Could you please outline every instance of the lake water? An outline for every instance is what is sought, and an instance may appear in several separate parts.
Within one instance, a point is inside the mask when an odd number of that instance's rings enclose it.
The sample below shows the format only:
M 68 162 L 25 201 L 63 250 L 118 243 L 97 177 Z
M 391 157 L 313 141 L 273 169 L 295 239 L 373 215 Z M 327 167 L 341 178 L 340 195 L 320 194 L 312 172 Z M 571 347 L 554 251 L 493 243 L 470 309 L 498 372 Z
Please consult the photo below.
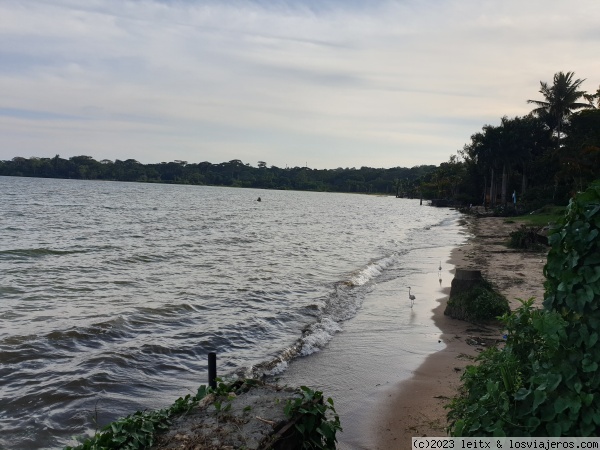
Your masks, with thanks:
M 359 348 L 370 325 L 364 325 L 365 332 L 348 333 L 370 317 L 370 311 L 403 324 L 403 329 L 416 329 L 433 305 L 409 308 L 406 287 L 411 282 L 417 294 L 429 271 L 461 240 L 458 212 L 419 205 L 420 201 L 363 195 L 110 182 L 0 177 L 0 449 L 54 449 L 76 444 L 74 437 L 89 434 L 108 422 L 138 410 L 164 407 L 207 382 L 207 353 L 217 351 L 219 375 L 275 376 L 297 382 L 308 369 L 330 380 L 340 375 L 328 368 L 327 361 L 339 361 L 351 374 L 356 355 L 350 350 Z M 435 351 L 426 345 L 421 353 Z M 385 333 L 371 335 L 372 342 Z M 342 344 L 343 352 L 331 349 Z M 382 293 L 382 286 L 395 286 Z

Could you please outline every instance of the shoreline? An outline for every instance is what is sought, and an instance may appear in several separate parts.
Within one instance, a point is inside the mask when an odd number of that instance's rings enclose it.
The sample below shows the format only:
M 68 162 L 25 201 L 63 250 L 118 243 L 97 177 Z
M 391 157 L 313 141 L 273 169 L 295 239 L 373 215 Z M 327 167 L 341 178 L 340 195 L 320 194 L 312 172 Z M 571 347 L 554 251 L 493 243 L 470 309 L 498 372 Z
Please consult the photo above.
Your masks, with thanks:
M 483 327 L 447 317 L 444 313 L 450 288 L 446 287 L 432 312 L 434 324 L 440 329 L 440 339 L 446 347 L 428 356 L 408 380 L 402 382 L 390 389 L 378 413 L 373 419 L 372 429 L 375 445 L 374 449 L 380 450 L 411 449 L 411 437 L 437 437 L 447 436 L 446 405 L 457 393 L 464 368 L 473 363 L 473 359 L 484 349 L 486 339 L 501 339 L 501 328 Z M 543 300 L 543 268 L 547 252 L 522 252 L 506 248 L 505 244 L 511 232 L 519 227 L 519 223 L 511 223 L 500 217 L 481 217 L 467 216 L 465 226 L 470 235 L 467 242 L 453 250 L 447 264 L 453 265 L 452 274 L 457 267 L 481 270 L 484 277 L 493 283 L 508 300 L 513 311 L 519 304 L 517 298 L 526 299 L 535 296 L 535 305 L 540 307 Z

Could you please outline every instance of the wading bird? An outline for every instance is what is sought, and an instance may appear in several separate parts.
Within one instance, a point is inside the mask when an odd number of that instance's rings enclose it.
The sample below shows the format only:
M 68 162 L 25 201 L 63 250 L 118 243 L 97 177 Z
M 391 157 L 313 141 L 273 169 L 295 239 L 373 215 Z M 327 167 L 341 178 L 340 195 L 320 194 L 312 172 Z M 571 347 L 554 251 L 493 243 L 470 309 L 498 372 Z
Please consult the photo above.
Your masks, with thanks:
M 411 287 L 408 287 L 409 291 L 409 299 L 411 303 L 411 309 L 414 303 L 415 298 L 416 298 L 415 296 L 411 294 Z

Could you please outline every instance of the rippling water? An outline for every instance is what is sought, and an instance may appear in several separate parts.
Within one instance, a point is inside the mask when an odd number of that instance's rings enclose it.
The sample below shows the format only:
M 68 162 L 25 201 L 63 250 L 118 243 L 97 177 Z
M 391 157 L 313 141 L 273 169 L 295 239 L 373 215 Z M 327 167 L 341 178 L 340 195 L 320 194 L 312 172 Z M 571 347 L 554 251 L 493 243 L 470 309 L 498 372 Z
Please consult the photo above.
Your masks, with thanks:
M 359 195 L 188 186 L 0 177 L 0 448 L 15 449 L 60 448 L 110 421 L 139 409 L 163 407 L 206 382 L 206 357 L 209 350 L 218 352 L 219 373 L 267 374 L 285 370 L 288 360 L 313 353 L 334 337 L 340 323 L 358 314 L 371 284 L 402 263 L 402 256 L 415 249 L 439 244 L 431 241 L 430 227 L 443 227 L 456 219 L 458 213 L 418 205 L 419 201 Z

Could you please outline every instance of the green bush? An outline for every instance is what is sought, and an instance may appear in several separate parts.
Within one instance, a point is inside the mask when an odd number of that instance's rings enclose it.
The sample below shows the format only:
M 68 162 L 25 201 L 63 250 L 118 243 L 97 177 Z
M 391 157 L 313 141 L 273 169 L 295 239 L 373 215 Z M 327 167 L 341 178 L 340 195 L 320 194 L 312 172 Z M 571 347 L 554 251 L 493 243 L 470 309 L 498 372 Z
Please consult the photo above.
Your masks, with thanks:
M 471 366 L 465 372 L 460 394 L 449 406 L 450 433 L 455 436 L 596 436 L 600 427 L 600 377 L 598 371 L 600 360 L 599 332 L 600 328 L 600 183 L 596 182 L 588 190 L 571 201 L 558 230 L 550 236 L 551 248 L 544 271 L 547 280 L 543 311 L 533 309 L 531 299 L 514 313 L 503 317 L 507 332 L 506 346 L 501 350 L 491 350 L 480 354 L 479 366 Z
M 527 189 L 525 193 L 522 194 L 519 201 L 523 209 L 531 211 L 541 208 L 549 204 L 555 204 L 566 205 L 569 200 L 569 191 L 567 187 L 563 186 L 545 185 L 546 186 L 531 187 Z
M 518 229 L 509 234 L 510 239 L 508 245 L 511 248 L 525 250 L 537 250 L 541 248 L 539 232 L 540 232 L 540 228 L 536 227 L 529 227 L 525 225 L 521 225 Z
M 292 419 L 298 415 L 299 419 L 295 424 L 295 441 L 300 444 L 300 448 L 308 450 L 316 449 L 327 450 L 335 450 L 337 441 L 336 432 L 342 430 L 339 418 L 335 410 L 331 397 L 324 401 L 322 392 L 318 391 L 314 391 L 305 386 L 301 386 L 301 397 L 294 400 L 288 400 L 284 410 L 287 417 Z
M 501 350 L 492 347 L 479 355 L 477 366 L 468 366 L 462 378 L 463 384 L 458 395 L 450 404 L 448 417 L 452 436 L 512 436 L 545 435 L 530 431 L 541 423 L 540 419 L 531 415 L 533 408 L 540 408 L 540 401 L 547 399 L 547 394 L 555 389 L 561 378 L 552 373 L 545 372 L 547 365 L 541 365 L 538 361 L 553 359 L 560 353 L 560 342 L 564 337 L 565 322 L 557 312 L 533 309 L 533 298 L 523 302 L 521 307 L 511 314 L 506 314 L 501 318 L 507 329 L 507 339 L 505 347 Z M 544 417 L 548 419 L 552 417 L 554 405 L 543 412 Z M 540 388 L 530 396 L 532 382 Z
M 472 322 L 483 322 L 496 320 L 497 318 L 510 311 L 507 299 L 502 295 L 496 291 L 490 283 L 484 280 L 472 288 L 451 297 L 448 301 L 447 312 L 451 317 Z

